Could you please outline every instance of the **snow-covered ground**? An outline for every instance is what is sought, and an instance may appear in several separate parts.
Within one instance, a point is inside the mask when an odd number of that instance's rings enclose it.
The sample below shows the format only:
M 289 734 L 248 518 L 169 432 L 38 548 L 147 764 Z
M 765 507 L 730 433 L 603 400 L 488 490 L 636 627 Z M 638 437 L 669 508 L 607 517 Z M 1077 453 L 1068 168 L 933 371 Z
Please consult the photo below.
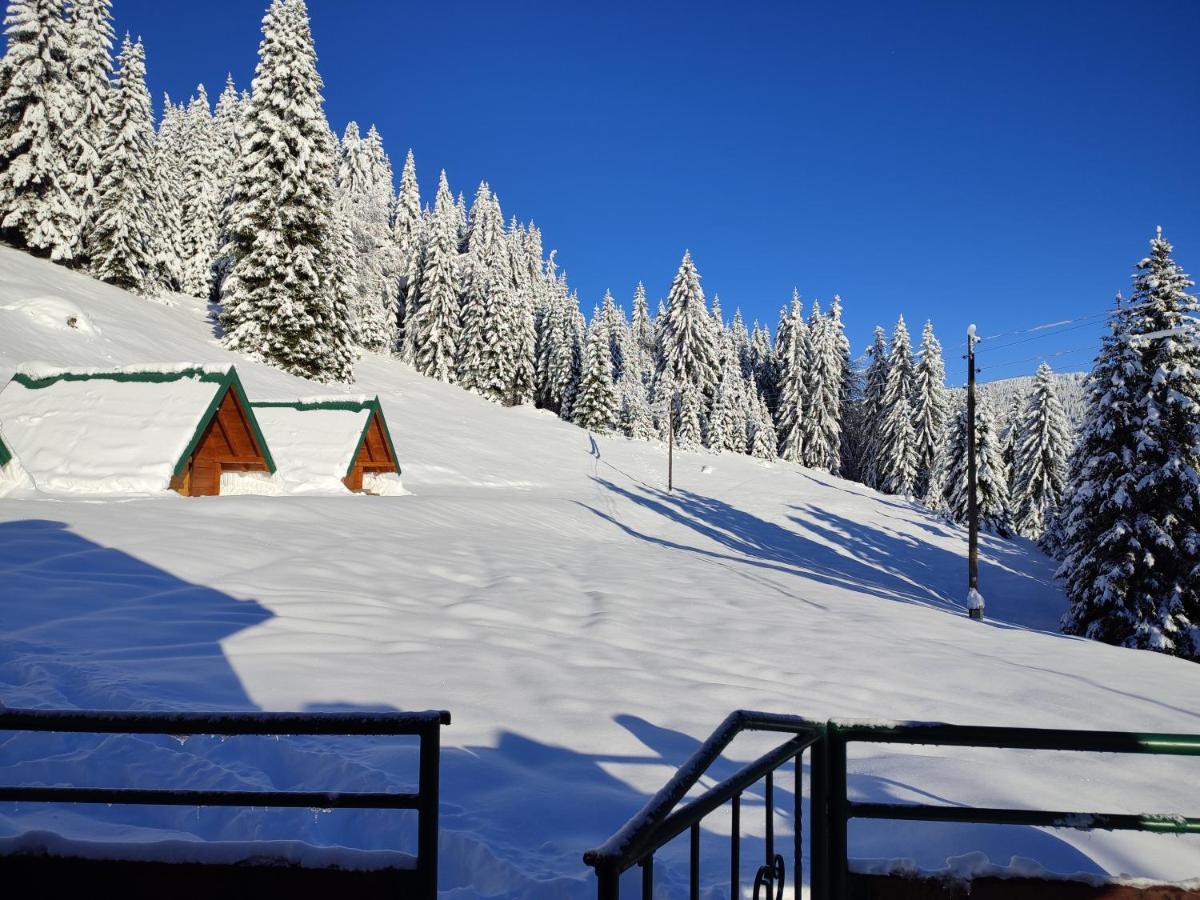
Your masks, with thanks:
M 677 453 L 675 493 L 664 490 L 666 452 L 659 446 L 591 435 L 532 408 L 502 409 L 461 390 L 424 379 L 393 359 L 362 359 L 353 393 L 380 395 L 411 496 L 149 498 L 102 502 L 43 497 L 21 488 L 0 501 L 0 700 L 11 706 L 308 710 L 451 709 L 455 723 L 444 731 L 441 886 L 448 896 L 585 897 L 595 889 L 579 856 L 621 825 L 734 707 L 825 717 L 905 718 L 970 723 L 1200 732 L 1200 665 L 1061 636 L 1054 630 L 1064 604 L 1049 561 L 1027 542 L 983 538 L 981 578 L 989 620 L 979 625 L 965 615 L 965 533 L 902 500 L 821 473 L 739 457 Z M 32 360 L 79 367 L 153 362 L 236 363 L 251 399 L 312 395 L 315 386 L 224 352 L 215 340 L 204 304 L 181 297 L 168 306 L 147 301 L 0 247 L 0 378 Z M 182 786 L 260 786 L 368 789 L 412 783 L 413 748 L 381 741 L 44 737 L 0 735 L 0 780 Z M 1198 761 L 918 749 L 867 753 L 852 760 L 852 791 L 858 797 L 1107 811 L 1196 813 L 1200 806 Z M 1059 872 L 1119 873 L 1178 880 L 1200 876 L 1200 840 L 1165 836 L 875 823 L 851 826 L 852 856 L 909 859 L 928 869 L 977 850 L 1003 866 L 1015 855 Z M 133 838 L 292 839 L 371 850 L 413 850 L 411 823 L 396 814 L 56 808 L 0 805 L 0 839 L 35 829 L 102 843 Z M 724 891 L 726 825 L 718 814 L 705 821 L 706 880 Z M 682 893 L 687 858 L 679 847 L 656 866 L 663 887 Z M 748 798 L 742 817 L 750 835 L 763 826 Z M 747 760 L 757 748 L 749 741 L 732 747 L 732 760 Z M 758 849 L 743 846 L 749 879 Z

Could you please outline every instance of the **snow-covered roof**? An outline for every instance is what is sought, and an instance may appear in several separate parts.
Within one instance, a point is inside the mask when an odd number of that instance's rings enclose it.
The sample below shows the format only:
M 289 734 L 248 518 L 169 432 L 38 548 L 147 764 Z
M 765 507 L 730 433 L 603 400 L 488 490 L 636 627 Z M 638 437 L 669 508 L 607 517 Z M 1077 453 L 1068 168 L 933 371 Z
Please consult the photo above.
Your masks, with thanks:
M 121 369 L 67 369 L 34 364 L 21 367 L 0 394 L 0 418 L 10 452 L 16 455 L 37 489 L 53 493 L 155 493 L 168 490 L 173 476 L 181 473 L 228 389 L 234 390 L 258 439 L 269 470 L 275 466 L 258 429 L 236 372 L 231 366 L 192 365 L 140 366 Z
M 373 414 L 378 414 L 384 437 L 393 460 L 397 458 L 378 397 L 352 396 L 253 402 L 254 413 L 277 458 L 279 476 L 288 491 L 345 493 L 347 488 L 342 479 L 351 473 L 355 459 L 366 438 Z

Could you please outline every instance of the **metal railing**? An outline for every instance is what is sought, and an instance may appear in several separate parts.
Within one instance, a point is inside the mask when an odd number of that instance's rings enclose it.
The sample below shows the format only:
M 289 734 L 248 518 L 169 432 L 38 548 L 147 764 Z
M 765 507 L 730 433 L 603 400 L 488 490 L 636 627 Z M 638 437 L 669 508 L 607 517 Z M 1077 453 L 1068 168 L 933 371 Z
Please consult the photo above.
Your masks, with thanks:
M 416 792 L 366 792 L 101 788 L 82 786 L 34 786 L 0 785 L 0 802 L 12 801 L 62 803 L 197 806 L 415 810 L 417 814 L 417 856 L 414 887 L 419 897 L 436 897 L 437 877 L 440 727 L 450 723 L 450 712 L 436 710 L 417 712 L 377 713 L 267 713 L 141 712 L 18 710 L 0 708 L 0 731 L 108 734 L 135 734 L 237 736 L 417 736 L 419 740 L 418 785 Z
M 653 891 L 655 851 L 685 831 L 690 831 L 690 897 L 699 897 L 700 821 L 725 803 L 731 804 L 731 838 L 730 861 L 731 896 L 740 897 L 741 794 L 757 782 L 764 781 L 765 841 L 764 861 L 755 878 L 755 896 L 765 889 L 765 897 L 781 897 L 787 867 L 783 855 L 776 853 L 774 837 L 774 772 L 794 760 L 796 784 L 794 795 L 795 834 L 792 851 L 793 879 L 802 878 L 801 807 L 802 757 L 807 749 L 817 747 L 823 736 L 824 725 L 798 717 L 749 711 L 734 711 L 665 786 L 605 844 L 584 854 L 584 861 L 596 870 L 599 900 L 619 898 L 621 874 L 636 865 L 641 867 L 642 898 L 651 898 Z M 736 736 L 747 731 L 784 733 L 794 736 L 694 799 L 675 809 L 726 747 Z M 819 760 L 814 758 L 814 771 L 822 766 Z
M 773 773 L 793 759 L 795 763 L 792 884 L 797 898 L 804 879 L 802 847 L 803 797 L 803 752 L 809 751 L 811 762 L 808 806 L 810 821 L 810 896 L 822 900 L 845 900 L 852 892 L 847 823 L 853 819 L 1016 825 L 1053 828 L 1124 830 L 1180 834 L 1200 833 L 1200 819 L 1176 815 L 1121 814 L 849 801 L 847 748 L 850 743 L 867 743 L 1053 751 L 1200 756 L 1200 735 L 961 726 L 932 723 L 868 724 L 838 721 L 817 722 L 793 716 L 740 711 L 731 714 L 660 792 L 602 847 L 584 853 L 584 861 L 596 870 L 599 900 L 614 900 L 620 896 L 620 874 L 635 865 L 642 867 L 641 892 L 643 900 L 653 897 L 653 853 L 690 828 L 690 897 L 699 897 L 700 821 L 725 803 L 731 803 L 732 823 L 730 898 L 742 898 L 739 871 L 741 793 L 758 781 L 764 781 L 766 858 L 754 882 L 754 897 L 781 898 L 787 873 L 782 855 L 774 853 Z M 744 731 L 790 732 L 796 736 L 683 806 L 675 808 L 735 736 Z

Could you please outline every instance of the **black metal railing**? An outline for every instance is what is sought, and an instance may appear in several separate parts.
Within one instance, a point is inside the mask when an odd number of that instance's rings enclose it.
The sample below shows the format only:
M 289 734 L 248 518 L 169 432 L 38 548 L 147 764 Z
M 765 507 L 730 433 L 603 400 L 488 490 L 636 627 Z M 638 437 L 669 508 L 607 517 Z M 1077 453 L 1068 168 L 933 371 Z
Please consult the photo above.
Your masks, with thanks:
M 851 802 L 847 796 L 847 747 L 850 742 L 1051 751 L 1200 756 L 1200 735 L 950 725 L 934 723 L 901 723 L 886 725 L 831 721 L 825 727 L 829 761 L 828 828 L 827 848 L 830 860 L 829 894 L 815 897 L 845 898 L 850 886 L 848 823 L 852 818 L 865 819 L 1011 825 L 1088 830 L 1128 830 L 1177 834 L 1200 833 L 1200 819 L 1176 815 L 1131 815 L 1104 813 L 909 804 Z
M 180 806 L 297 807 L 308 808 L 414 810 L 417 814 L 417 851 L 414 891 L 418 897 L 435 897 L 437 884 L 440 727 L 451 723 L 448 711 L 380 713 L 265 713 L 141 712 L 18 710 L 0 708 L 0 731 L 107 734 L 134 734 L 238 736 L 417 736 L 419 740 L 418 783 L 416 792 L 367 792 L 100 788 L 84 786 L 34 786 L 0 785 L 0 802 L 86 803 Z
M 734 711 L 677 772 L 673 778 L 603 846 L 586 852 L 583 860 L 596 871 L 599 899 L 619 898 L 621 874 L 636 865 L 641 868 L 642 898 L 653 896 L 655 851 L 688 830 L 690 843 L 689 881 L 691 898 L 699 897 L 700 821 L 727 802 L 731 807 L 730 881 L 732 897 L 740 897 L 741 795 L 758 781 L 764 781 L 765 845 L 764 860 L 755 877 L 755 897 L 774 898 L 781 896 L 787 868 L 783 855 L 776 852 L 774 836 L 774 772 L 794 760 L 796 785 L 793 796 L 795 824 L 791 867 L 794 880 L 801 879 L 804 866 L 801 840 L 803 753 L 817 746 L 823 736 L 823 725 L 799 717 L 748 711 Z M 684 805 L 678 806 L 735 736 L 748 731 L 792 734 L 790 739 Z M 821 770 L 821 761 L 813 758 L 814 771 Z
M 740 796 L 748 787 L 763 780 L 766 815 L 765 860 L 754 881 L 754 896 L 779 900 L 787 874 L 783 856 L 775 852 L 774 830 L 773 773 L 790 761 L 795 762 L 792 886 L 796 897 L 804 881 L 802 846 L 803 798 L 803 754 L 807 749 L 811 758 L 808 800 L 810 827 L 810 896 L 819 900 L 845 900 L 852 891 L 847 827 L 851 818 L 1008 825 L 1084 829 L 1115 829 L 1177 834 L 1200 833 L 1200 819 L 1177 815 L 1119 814 L 849 801 L 847 748 L 850 742 L 1027 750 L 1200 756 L 1200 735 L 960 726 L 932 723 L 869 724 L 837 721 L 819 722 L 792 716 L 742 711 L 733 712 L 659 793 L 602 847 L 586 852 L 583 860 L 595 869 L 600 900 L 614 900 L 620 896 L 620 875 L 636 864 L 642 867 L 641 892 L 643 900 L 653 897 L 653 853 L 690 828 L 690 897 L 699 897 L 700 820 L 727 802 L 732 808 L 730 898 L 740 899 Z M 744 731 L 778 731 L 797 735 L 685 805 L 675 808 L 735 736 Z

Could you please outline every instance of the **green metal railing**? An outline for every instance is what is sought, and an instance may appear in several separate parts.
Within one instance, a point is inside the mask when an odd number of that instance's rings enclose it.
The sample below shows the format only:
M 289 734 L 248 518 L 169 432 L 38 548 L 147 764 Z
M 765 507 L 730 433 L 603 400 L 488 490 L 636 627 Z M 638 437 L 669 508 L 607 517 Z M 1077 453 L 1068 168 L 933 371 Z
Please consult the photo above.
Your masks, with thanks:
M 811 757 L 808 805 L 811 825 L 810 888 L 814 900 L 845 900 L 851 895 L 848 825 L 852 818 L 1082 829 L 1125 830 L 1170 834 L 1200 834 L 1200 818 L 1177 815 L 1133 814 L 912 804 L 857 802 L 848 798 L 848 744 L 860 743 L 1150 755 L 1200 756 L 1200 735 L 962 726 L 931 723 L 868 724 L 833 720 L 824 723 L 793 717 L 737 710 L 723 724 L 657 795 L 603 846 L 585 854 L 585 861 L 596 869 L 600 900 L 615 900 L 620 894 L 620 873 L 636 865 L 642 867 L 641 894 L 644 900 L 653 897 L 653 853 L 686 829 L 691 833 L 690 896 L 698 897 L 700 820 L 725 803 L 731 804 L 733 828 L 730 897 L 740 900 L 741 890 L 738 883 L 739 797 L 751 784 L 765 780 L 767 802 L 767 860 L 759 874 L 767 897 L 782 897 L 784 873 L 781 856 L 773 863 L 771 780 L 773 772 L 792 760 L 796 765 L 793 885 L 803 882 L 803 872 L 799 832 L 803 806 L 800 758 L 807 749 Z M 693 801 L 674 809 L 734 736 L 744 730 L 766 730 L 794 734 L 792 739 L 755 761 Z

